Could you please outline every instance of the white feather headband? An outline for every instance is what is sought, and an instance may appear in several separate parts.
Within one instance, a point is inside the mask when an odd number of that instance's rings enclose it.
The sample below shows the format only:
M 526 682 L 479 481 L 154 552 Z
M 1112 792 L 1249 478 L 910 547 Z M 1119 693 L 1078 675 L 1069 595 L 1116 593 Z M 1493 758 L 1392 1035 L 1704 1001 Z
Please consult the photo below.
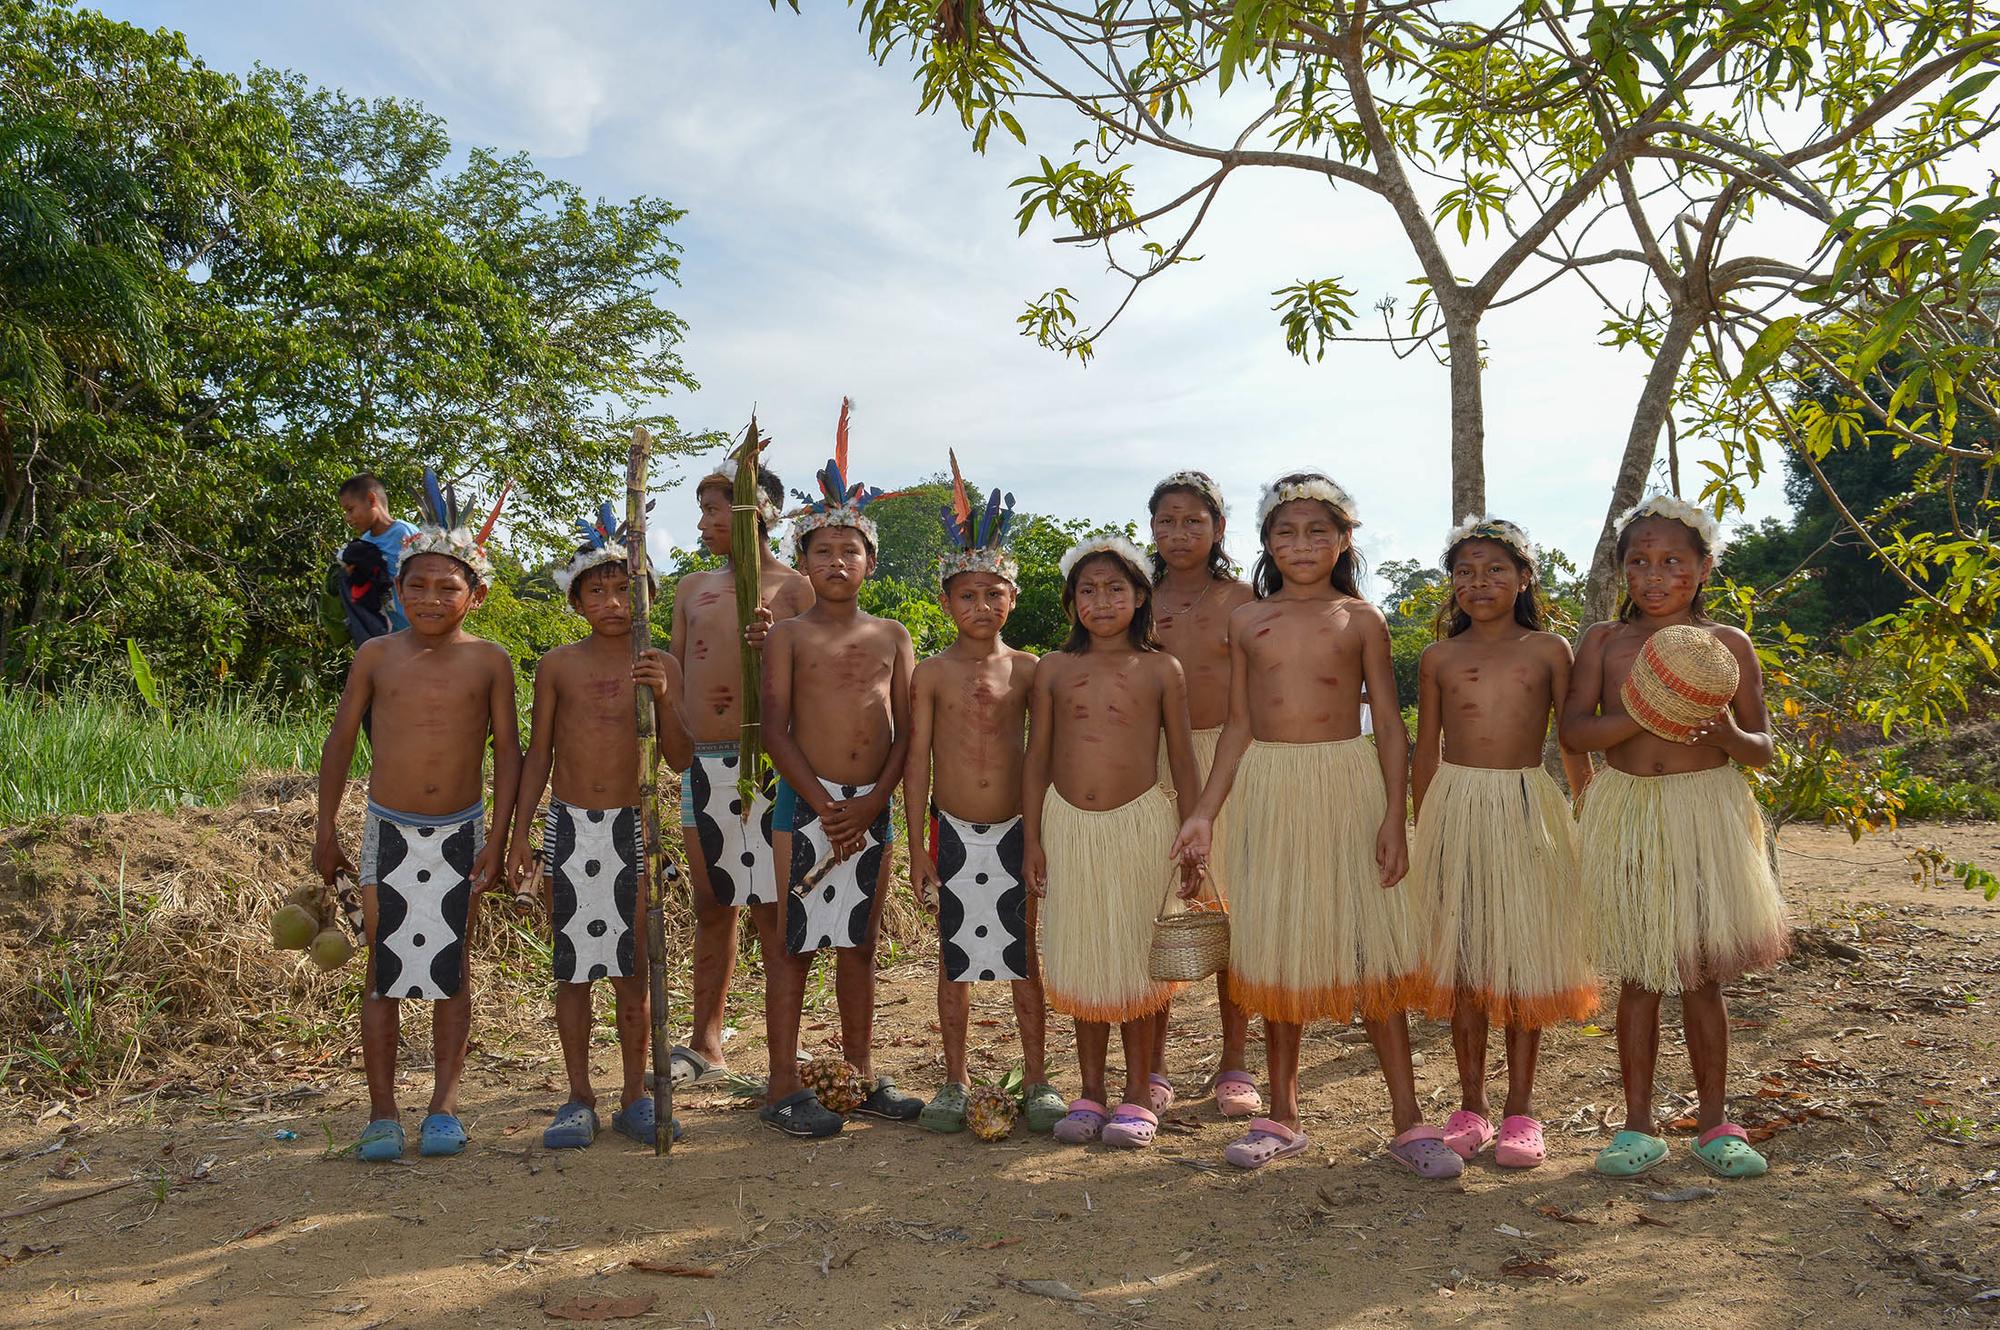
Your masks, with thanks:
M 1527 532 L 1515 523 L 1487 515 L 1467 514 L 1459 525 L 1448 533 L 1445 544 L 1445 559 L 1449 559 L 1452 551 L 1463 542 L 1474 540 L 1489 540 L 1505 545 L 1527 563 L 1531 571 L 1537 570 L 1537 561 L 1533 546 Z
M 1130 541 L 1120 535 L 1108 534 L 1089 538 L 1074 545 L 1063 555 L 1059 563 L 1060 572 L 1066 583 L 1074 568 L 1083 560 L 1099 554 L 1109 554 L 1124 563 L 1141 586 L 1150 586 L 1146 556 Z
M 1202 497 L 1217 513 L 1226 516 L 1226 508 L 1220 488 L 1216 481 L 1206 473 L 1198 470 L 1183 470 L 1170 474 L 1156 485 L 1153 492 L 1156 498 L 1166 492 L 1178 490 L 1191 490 Z
M 1655 493 L 1643 498 L 1618 518 L 1614 535 L 1620 539 L 1633 522 L 1644 517 L 1657 517 L 1680 523 L 1695 532 L 1706 547 L 1710 556 L 1719 560 L 1727 541 L 1716 518 L 1706 509 L 1669 494 Z
M 1304 478 L 1275 481 L 1265 487 L 1259 505 L 1257 519 L 1260 533 L 1273 512 L 1282 504 L 1297 500 L 1315 500 L 1326 504 L 1351 527 L 1359 527 L 1358 508 L 1351 494 L 1330 478 L 1318 473 L 1305 473 Z

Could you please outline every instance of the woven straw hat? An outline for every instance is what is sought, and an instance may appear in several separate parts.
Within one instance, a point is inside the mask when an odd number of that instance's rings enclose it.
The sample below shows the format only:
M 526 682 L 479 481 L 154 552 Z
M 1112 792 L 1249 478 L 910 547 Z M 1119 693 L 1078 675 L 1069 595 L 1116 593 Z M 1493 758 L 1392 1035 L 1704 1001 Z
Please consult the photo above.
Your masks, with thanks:
M 1620 691 L 1627 713 L 1645 729 L 1669 741 L 1684 742 L 1696 727 L 1716 717 L 1730 704 L 1739 683 L 1739 668 L 1735 657 L 1714 635 L 1694 625 L 1672 625 L 1656 631 L 1645 643 Z

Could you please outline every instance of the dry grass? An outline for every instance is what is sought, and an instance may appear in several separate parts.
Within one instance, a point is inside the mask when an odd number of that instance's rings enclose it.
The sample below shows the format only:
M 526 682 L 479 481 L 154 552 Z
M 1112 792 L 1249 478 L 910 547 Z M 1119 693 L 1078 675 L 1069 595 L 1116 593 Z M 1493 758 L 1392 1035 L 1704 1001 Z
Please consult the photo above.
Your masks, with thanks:
M 266 1079 L 275 1064 L 296 1068 L 347 1058 L 354 1052 L 361 978 L 359 961 L 332 975 L 321 975 L 299 953 L 274 951 L 268 941 L 268 914 L 307 875 L 315 812 L 315 780 L 297 773 L 253 777 L 237 802 L 221 807 L 36 820 L 0 833 L 0 922 L 13 944 L 0 951 L 0 1085 L 12 1096 L 116 1099 L 144 1088 L 184 1094 L 221 1094 Z M 546 920 L 489 897 L 476 932 L 477 1038 L 488 1050 L 541 1049 L 551 1038 Z M 904 891 L 885 908 L 884 935 L 903 948 L 929 930 Z M 684 892 L 667 902 L 668 955 L 686 956 L 694 921 Z M 674 965 L 669 977 L 670 1017 L 677 1024 L 686 1020 L 685 965 Z M 352 790 L 342 818 L 349 850 L 358 846 L 362 797 Z M 404 1034 L 417 1056 L 424 1051 L 427 1021 L 407 1021 Z

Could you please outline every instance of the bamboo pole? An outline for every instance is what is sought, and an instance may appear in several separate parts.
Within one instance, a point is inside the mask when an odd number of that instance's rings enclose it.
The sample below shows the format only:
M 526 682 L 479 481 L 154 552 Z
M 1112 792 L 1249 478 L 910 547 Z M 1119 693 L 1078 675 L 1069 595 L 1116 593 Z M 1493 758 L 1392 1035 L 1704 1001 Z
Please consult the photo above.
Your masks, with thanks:
M 753 411 L 746 435 L 734 454 L 736 468 L 732 488 L 731 564 L 739 630 L 747 628 L 761 604 L 761 562 L 765 546 L 758 527 L 758 458 L 765 441 L 760 435 Z M 761 728 L 761 650 L 739 640 L 741 678 L 738 784 L 740 815 L 747 822 L 758 790 L 762 755 Z
M 661 834 L 657 777 L 658 723 L 651 689 L 635 686 L 635 717 L 638 740 L 638 777 L 641 811 L 642 866 L 641 885 L 645 895 L 646 945 L 656 1120 L 655 1156 L 667 1156 L 671 1151 L 674 1101 L 665 976 L 664 892 L 678 881 L 678 870 L 669 857 Z M 635 427 L 628 461 L 626 541 L 632 610 L 631 638 L 634 661 L 650 646 L 651 582 L 646 537 L 646 499 L 652 438 L 643 427 Z

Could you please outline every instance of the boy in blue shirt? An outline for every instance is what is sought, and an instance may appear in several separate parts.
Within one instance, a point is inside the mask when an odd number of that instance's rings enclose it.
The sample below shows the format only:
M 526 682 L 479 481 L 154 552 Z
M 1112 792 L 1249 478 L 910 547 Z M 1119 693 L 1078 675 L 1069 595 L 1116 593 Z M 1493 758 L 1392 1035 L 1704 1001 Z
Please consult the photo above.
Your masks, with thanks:
M 374 474 L 362 473 L 351 477 L 340 486 L 338 498 L 345 521 L 358 537 L 376 546 L 382 553 L 393 595 L 387 614 L 389 631 L 400 631 L 409 627 L 400 599 L 393 592 L 405 541 L 418 530 L 409 522 L 392 518 L 389 513 L 387 490 Z

